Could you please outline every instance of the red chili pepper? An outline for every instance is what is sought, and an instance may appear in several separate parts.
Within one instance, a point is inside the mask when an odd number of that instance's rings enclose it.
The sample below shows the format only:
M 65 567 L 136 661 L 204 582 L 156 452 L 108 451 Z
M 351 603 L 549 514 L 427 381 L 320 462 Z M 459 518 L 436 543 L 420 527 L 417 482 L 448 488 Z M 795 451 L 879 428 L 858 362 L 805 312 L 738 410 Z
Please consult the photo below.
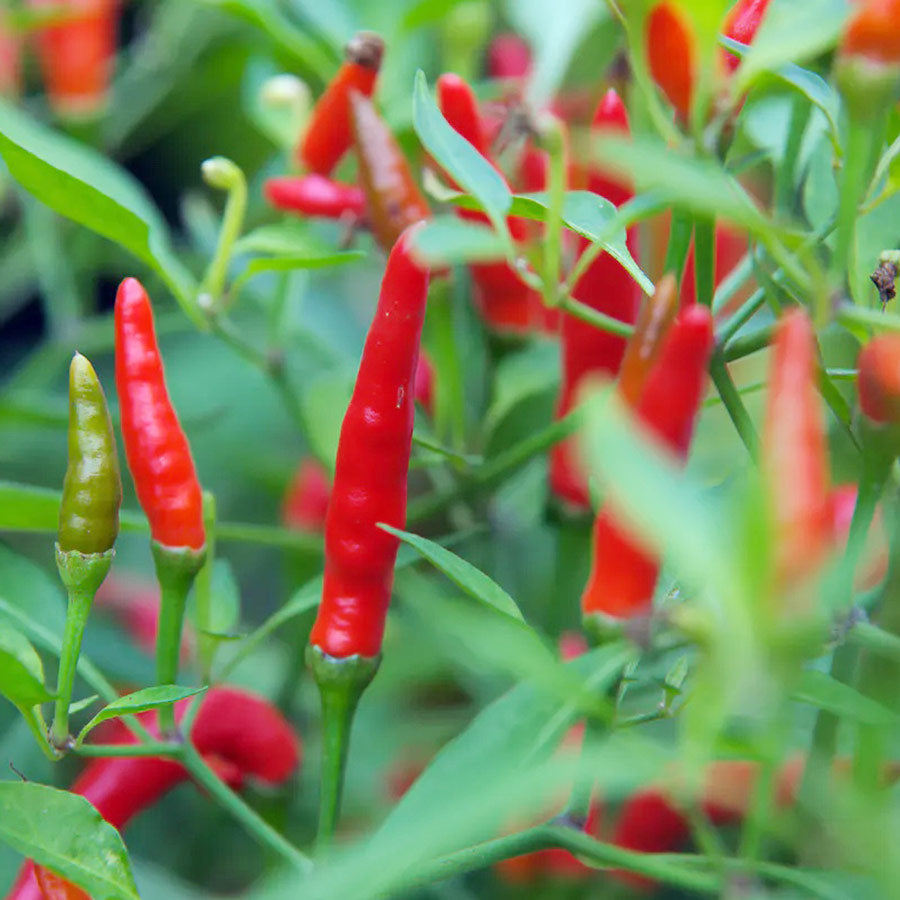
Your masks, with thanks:
M 264 185 L 264 193 L 268 201 L 276 208 L 305 216 L 335 219 L 351 218 L 361 221 L 365 216 L 365 196 L 361 187 L 334 181 L 322 175 L 312 174 L 300 177 L 284 176 L 267 179 Z
M 434 415 L 434 384 L 435 378 L 433 365 L 424 350 L 420 352 L 416 368 L 414 383 L 414 393 L 415 399 L 430 417 Z
M 557 407 L 557 417 L 562 418 L 572 409 L 578 392 L 587 377 L 594 374 L 616 375 L 624 355 L 626 343 L 623 337 L 604 332 L 570 314 L 562 316 L 562 350 L 563 370 L 561 391 Z M 602 253 L 590 266 L 576 283 L 574 295 L 579 301 L 622 322 L 633 323 L 638 313 L 639 296 L 636 282 L 610 254 Z M 587 486 L 587 474 L 577 457 L 576 441 L 570 439 L 556 444 L 551 453 L 550 472 L 550 486 L 556 495 L 575 507 L 589 508 L 590 502 Z M 594 119 L 595 127 L 628 131 L 627 115 L 621 100 L 614 91 L 609 91 L 601 101 Z M 589 188 L 619 204 L 631 197 L 628 188 L 620 183 L 612 181 L 601 172 L 591 172 Z M 636 229 L 629 229 L 628 240 L 631 252 L 636 253 Z M 580 241 L 582 252 L 590 245 L 583 237 Z
M 375 237 L 386 252 L 390 250 L 407 226 L 430 217 L 430 210 L 410 171 L 409 166 L 392 133 L 380 117 L 371 102 L 357 92 L 350 91 L 351 118 L 360 177 L 366 201 L 367 219 Z
M 646 53 L 651 74 L 682 120 L 689 119 L 696 78 L 697 58 L 697 40 L 693 24 L 688 13 L 689 5 L 678 0 L 666 0 L 652 8 L 645 24 Z M 729 15 L 723 26 L 723 34 L 745 44 L 751 43 L 768 8 L 768 0 L 741 0 Z M 718 79 L 736 68 L 739 60 L 722 49 L 717 55 Z
M 331 478 L 324 466 L 312 457 L 306 457 L 301 462 L 286 492 L 282 507 L 282 520 L 286 527 L 304 531 L 316 532 L 323 530 L 331 491 Z
M 217 687 L 211 689 L 202 700 L 191 733 L 191 741 L 203 757 L 233 789 L 239 789 L 248 776 L 272 785 L 281 784 L 293 773 L 300 761 L 301 745 L 290 725 L 276 708 L 259 696 L 238 688 Z M 136 815 L 159 800 L 166 792 L 190 776 L 180 763 L 167 759 L 148 757 L 98 758 L 87 765 L 70 790 L 88 799 L 106 821 L 120 830 Z M 42 894 L 35 877 L 33 862 L 27 861 L 6 900 L 41 900 Z M 113 726 L 115 734 L 105 739 L 111 743 L 133 743 L 136 739 L 117 721 Z M 154 732 L 155 713 L 146 713 L 139 716 L 144 725 Z M 179 719 L 186 711 L 190 700 L 178 704 Z
M 664 341 L 659 358 L 649 374 L 635 410 L 636 418 L 682 461 L 686 458 L 695 421 L 705 392 L 707 367 L 714 340 L 711 314 L 706 307 L 692 306 L 679 315 Z M 660 563 L 620 521 L 614 510 L 607 505 L 599 512 L 594 529 L 594 552 L 590 576 L 582 598 L 582 611 L 586 618 L 622 620 L 649 613 Z
M 747 250 L 748 242 L 745 234 L 720 223 L 715 224 L 715 261 L 714 284 L 717 288 L 722 281 L 742 259 Z M 680 295 L 682 306 L 696 302 L 696 286 L 693 242 L 688 253 L 682 278 Z M 748 288 L 734 296 L 723 312 L 726 313 L 748 296 Z
M 88 894 L 52 871 L 41 866 L 35 866 L 34 870 L 36 878 L 43 900 L 91 900 Z
M 532 61 L 531 52 L 527 43 L 519 36 L 513 33 L 503 33 L 493 38 L 488 48 L 487 63 L 487 70 L 490 78 L 499 79 L 523 79 L 529 74 Z
M 857 0 L 854 12 L 846 23 L 840 47 L 841 56 L 860 56 L 881 64 L 897 64 L 900 60 L 900 35 L 897 24 L 900 19 L 900 2 L 895 0 Z
M 18 34 L 9 29 L 4 13 L 0 12 L 0 96 L 13 97 L 17 96 L 21 87 L 22 40 Z
M 44 6 L 63 6 L 70 15 L 61 23 L 40 29 L 36 34 L 36 46 L 50 103 L 55 112 L 64 117 L 91 117 L 102 111 L 106 104 L 115 57 L 119 4 L 118 0 L 61 0 L 30 0 L 31 5 L 37 8 Z
M 832 526 L 828 453 L 823 416 L 817 388 L 817 344 L 811 320 L 804 310 L 796 308 L 786 313 L 778 322 L 773 342 L 765 420 L 761 449 L 761 468 L 766 478 L 774 524 L 777 583 L 783 587 L 795 584 L 816 570 L 832 546 Z
M 297 152 L 299 161 L 312 173 L 328 176 L 353 144 L 350 104 L 350 94 L 354 91 L 370 98 L 373 94 L 384 51 L 384 43 L 381 37 L 371 32 L 359 32 L 346 47 L 344 62 L 314 108 Z
M 861 412 L 876 425 L 900 425 L 900 335 L 882 335 L 874 338 L 867 343 L 860 353 L 857 361 L 858 375 L 857 383 Z
M 128 278 L 120 284 L 115 305 L 116 354 L 116 381 L 126 454 L 140 503 L 149 519 L 153 540 L 166 547 L 187 547 L 197 550 L 205 545 L 201 490 L 188 443 L 168 396 L 162 362 L 157 344 L 150 299 L 137 279 Z
M 399 541 L 376 526 L 380 521 L 402 529 L 405 523 L 407 480 L 414 415 L 414 383 L 429 277 L 410 257 L 411 231 L 406 232 L 396 244 L 389 257 L 377 309 L 366 340 L 354 391 L 341 428 L 325 534 L 325 568 L 323 596 L 309 642 L 331 657 L 377 657 L 380 651 Z
M 444 73 L 437 79 L 437 97 L 439 106 L 444 116 L 455 131 L 471 143 L 480 154 L 487 158 L 489 151 L 476 98 L 469 84 L 461 77 L 452 73 Z

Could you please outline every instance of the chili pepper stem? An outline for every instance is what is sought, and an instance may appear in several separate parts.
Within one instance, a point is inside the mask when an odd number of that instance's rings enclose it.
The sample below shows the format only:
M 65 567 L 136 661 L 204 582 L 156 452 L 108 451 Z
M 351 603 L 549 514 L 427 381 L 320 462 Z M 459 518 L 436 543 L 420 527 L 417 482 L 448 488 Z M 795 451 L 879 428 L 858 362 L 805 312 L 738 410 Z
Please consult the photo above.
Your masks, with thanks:
M 353 656 L 342 658 L 331 657 L 315 645 L 309 645 L 306 652 L 307 662 L 319 688 L 322 707 L 322 764 L 320 810 L 317 843 L 319 853 L 324 852 L 332 841 L 339 814 L 343 784 L 353 719 L 360 697 L 374 676 L 380 661 L 380 657 Z
M 206 548 L 195 550 L 185 547 L 176 548 L 165 546 L 153 540 L 151 547 L 161 593 L 159 622 L 156 651 L 157 683 L 161 685 L 177 683 L 183 621 L 187 597 L 194 580 L 205 560 Z M 165 735 L 175 732 L 174 704 L 159 708 L 159 721 L 161 732 Z
M 203 491 L 203 505 L 204 525 L 207 537 L 206 557 L 197 575 L 195 596 L 196 604 L 197 651 L 203 683 L 208 683 L 211 679 L 211 669 L 218 641 L 211 635 L 212 569 L 214 558 L 216 518 L 216 505 L 214 495 L 208 491 Z
M 62 551 L 57 543 L 56 554 L 58 571 L 68 594 L 67 612 L 60 657 L 54 718 L 50 731 L 51 743 L 56 750 L 66 749 L 69 744 L 68 715 L 85 626 L 96 592 L 108 573 L 114 554 L 112 549 L 99 553 L 82 553 L 76 550 Z
M 542 270 L 543 298 L 545 305 L 551 308 L 557 305 L 558 299 L 561 258 L 562 209 L 565 197 L 566 179 L 566 161 L 565 142 L 562 126 L 555 118 L 550 118 L 542 135 L 542 142 L 549 156 L 549 177 L 548 192 L 549 204 L 545 238 Z

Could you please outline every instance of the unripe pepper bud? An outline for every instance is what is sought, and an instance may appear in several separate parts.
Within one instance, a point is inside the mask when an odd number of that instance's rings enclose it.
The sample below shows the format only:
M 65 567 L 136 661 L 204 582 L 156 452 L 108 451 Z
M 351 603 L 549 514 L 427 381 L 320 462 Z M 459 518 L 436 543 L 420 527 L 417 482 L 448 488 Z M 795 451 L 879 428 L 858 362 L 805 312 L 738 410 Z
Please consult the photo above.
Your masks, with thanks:
M 64 483 L 59 522 L 58 543 L 62 551 L 77 551 L 84 554 L 103 553 L 113 547 L 119 528 L 118 514 L 122 496 L 122 488 L 116 446 L 104 393 L 93 368 L 85 357 L 76 352 L 71 363 L 69 377 L 69 420 L 68 449 L 69 461 Z

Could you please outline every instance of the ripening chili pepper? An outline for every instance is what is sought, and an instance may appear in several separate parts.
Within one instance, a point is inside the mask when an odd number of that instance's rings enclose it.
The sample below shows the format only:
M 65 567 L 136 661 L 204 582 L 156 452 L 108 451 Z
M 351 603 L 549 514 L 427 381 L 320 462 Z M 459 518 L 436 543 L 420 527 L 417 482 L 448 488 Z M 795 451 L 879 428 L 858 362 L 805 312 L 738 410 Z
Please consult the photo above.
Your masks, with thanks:
M 666 0 L 652 8 L 645 23 L 645 42 L 647 58 L 652 77 L 672 104 L 681 119 L 686 121 L 690 115 L 698 66 L 697 53 L 697 37 L 689 13 L 689 4 L 675 0 Z M 745 44 L 751 43 L 766 13 L 769 0 L 740 0 L 723 23 L 723 32 L 726 36 Z M 716 82 L 722 82 L 728 72 L 733 71 L 738 63 L 737 58 L 723 50 L 719 50 L 716 57 Z
M 619 393 L 630 406 L 636 405 L 647 377 L 657 359 L 664 340 L 678 311 L 678 291 L 676 278 L 670 273 L 663 276 L 656 285 L 654 293 L 643 305 L 636 321 L 634 334 L 627 343 L 619 373 L 618 385 Z
M 351 118 L 355 145 L 359 166 L 359 176 L 366 199 L 366 217 L 376 239 L 386 252 L 390 250 L 406 227 L 431 215 L 428 205 L 414 180 L 408 164 L 391 131 L 378 114 L 373 104 L 358 92 L 350 91 Z
M 831 548 L 830 480 L 825 426 L 817 386 L 817 344 L 811 320 L 804 310 L 796 308 L 784 314 L 778 322 L 773 341 L 765 419 L 761 448 L 761 468 L 765 477 L 773 520 L 776 581 L 780 587 L 792 586 L 816 570 Z
M 411 231 L 406 231 L 389 256 L 375 315 L 367 337 L 353 394 L 342 425 L 325 534 L 325 571 L 322 601 L 309 643 L 331 657 L 377 657 L 380 651 L 398 541 L 376 526 L 380 521 L 402 529 L 405 522 L 407 479 L 414 414 L 414 382 L 428 286 L 428 273 L 419 268 L 410 257 Z
M 489 78 L 500 79 L 523 79 L 529 74 L 532 61 L 530 48 L 526 42 L 519 36 L 513 33 L 503 33 L 493 38 L 488 48 L 487 61 L 487 70 Z
M 312 457 L 306 457 L 300 463 L 285 494 L 282 506 L 282 521 L 286 527 L 309 532 L 321 531 L 324 527 L 331 490 L 331 478 L 324 466 Z
M 682 311 L 673 324 L 663 343 L 657 362 L 650 371 L 635 409 L 636 418 L 680 460 L 686 459 L 695 422 L 706 388 L 707 368 L 714 341 L 711 312 L 705 307 L 693 306 Z M 585 619 L 600 626 L 649 613 L 659 569 L 659 560 L 644 547 L 607 504 L 601 509 L 595 523 L 593 537 L 594 549 L 591 572 L 582 597 L 582 611 Z
M 62 6 L 66 16 L 64 21 L 38 30 L 35 36 L 38 55 L 50 104 L 56 113 L 67 118 L 84 118 L 96 116 L 106 108 L 116 49 L 116 36 L 120 6 L 118 0 L 41 0 L 30 0 L 31 5 L 37 8 L 45 6 Z
M 594 374 L 616 375 L 622 362 L 626 343 L 623 337 L 602 331 L 569 313 L 562 316 L 562 381 L 556 416 L 561 419 L 572 410 L 578 392 L 587 377 Z M 609 254 L 603 252 L 588 268 L 576 283 L 573 294 L 581 302 L 602 313 L 629 324 L 634 322 L 638 311 L 639 295 L 636 283 L 626 270 Z M 590 505 L 587 474 L 577 455 L 577 442 L 570 438 L 555 445 L 551 452 L 550 467 L 550 486 L 555 495 L 574 507 L 587 509 Z M 623 103 L 614 91 L 609 91 L 601 100 L 594 121 L 595 127 L 628 132 L 627 114 Z M 599 172 L 591 172 L 588 188 L 617 204 L 625 202 L 631 195 L 626 185 L 611 180 Z M 636 253 L 636 229 L 629 229 L 628 240 L 631 253 Z M 582 253 L 590 244 L 581 237 L 579 243 Z
M 321 175 L 329 175 L 354 142 L 351 120 L 350 95 L 354 91 L 366 97 L 372 97 L 384 51 L 384 42 L 380 36 L 371 32 L 358 32 L 345 48 L 345 61 L 317 103 L 308 121 L 304 136 L 298 148 L 298 159 L 309 171 Z
M 205 543 L 201 490 L 188 443 L 169 398 L 162 361 L 158 348 L 150 299 L 141 284 L 135 278 L 127 278 L 119 286 L 115 307 L 116 351 L 116 379 L 126 454 L 140 503 L 149 520 L 153 540 L 166 547 L 187 547 L 198 551 Z
M 278 209 L 307 216 L 334 219 L 350 218 L 361 221 L 365 215 L 365 195 L 359 186 L 340 183 L 321 175 L 312 174 L 298 177 L 288 176 L 269 178 L 264 185 L 264 193 L 270 204 Z
M 0 97 L 16 97 L 20 92 L 22 76 L 22 39 L 17 33 L 11 30 L 3 12 L 0 12 Z
M 875 63 L 890 65 L 900 63 L 900 34 L 896 25 L 900 19 L 900 2 L 896 0 L 859 0 L 855 4 L 853 13 L 846 23 L 839 51 L 841 55 L 863 57 Z
M 203 698 L 191 730 L 190 739 L 202 757 L 232 789 L 239 790 L 248 778 L 273 786 L 284 783 L 297 768 L 301 757 L 301 743 L 290 725 L 275 706 L 253 692 L 226 686 L 210 688 Z M 177 761 L 156 757 L 97 758 L 87 765 L 69 790 L 90 801 L 104 819 L 118 829 L 122 829 L 138 814 L 155 803 L 172 788 L 189 778 L 189 772 Z M 40 888 L 35 877 L 33 862 L 27 861 L 6 900 L 41 900 Z M 133 744 L 137 739 L 117 720 L 109 723 L 104 743 Z M 159 734 L 155 712 L 141 713 L 137 718 L 155 735 Z M 191 700 L 177 703 L 179 720 L 184 717 Z
M 104 393 L 93 368 L 85 357 L 76 352 L 71 364 L 69 375 L 69 399 L 68 466 L 64 482 L 59 521 L 58 544 L 62 551 L 77 551 L 84 554 L 103 553 L 113 547 L 119 528 L 118 515 L 122 497 L 122 488 L 115 440 Z
M 858 373 L 857 384 L 861 412 L 875 425 L 900 425 L 900 335 L 879 335 L 869 341 L 860 352 L 857 364 Z
M 452 73 L 446 73 L 439 76 L 436 86 L 438 104 L 442 113 L 454 130 L 467 140 L 484 158 L 490 156 L 476 97 L 469 84 L 461 77 Z
M 43 900 L 91 900 L 88 894 L 53 871 L 42 866 L 34 866 L 34 872 Z

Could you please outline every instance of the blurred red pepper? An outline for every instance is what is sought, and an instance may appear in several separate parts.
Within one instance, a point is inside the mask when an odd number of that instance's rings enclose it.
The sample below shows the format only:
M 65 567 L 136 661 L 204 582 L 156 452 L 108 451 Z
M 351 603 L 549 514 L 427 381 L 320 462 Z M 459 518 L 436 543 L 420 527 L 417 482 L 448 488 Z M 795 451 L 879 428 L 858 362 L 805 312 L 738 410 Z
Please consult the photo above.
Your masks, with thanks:
M 91 900 L 89 895 L 51 870 L 41 866 L 34 866 L 35 875 L 43 900 Z
M 857 364 L 858 374 L 857 386 L 861 411 L 875 425 L 900 425 L 900 335 L 881 335 L 872 339 L 864 346 L 859 355 Z
M 775 579 L 780 588 L 793 586 L 815 572 L 833 545 L 828 454 L 824 422 L 817 386 L 818 363 L 816 338 L 810 318 L 802 308 L 794 308 L 783 315 L 777 325 L 773 341 L 765 420 L 761 449 L 761 469 L 764 475 L 774 522 Z
M 707 308 L 695 305 L 683 310 L 676 319 L 664 341 L 657 362 L 650 371 L 635 409 L 636 419 L 681 461 L 686 459 L 695 421 L 704 396 L 707 380 L 707 367 L 714 340 L 711 314 Z M 609 622 L 618 622 L 649 613 L 660 562 L 621 521 L 615 510 L 607 503 L 598 514 L 593 534 L 594 548 L 591 573 L 582 598 L 582 612 L 588 622 L 593 621 L 602 631 Z
M 353 144 L 353 131 L 351 121 L 350 94 L 354 91 L 366 97 L 373 95 L 384 51 L 384 43 L 380 36 L 371 32 L 358 32 L 345 48 L 345 61 L 315 106 L 297 151 L 298 160 L 312 173 L 328 176 Z
M 578 392 L 587 377 L 596 374 L 617 375 L 626 347 L 625 338 L 601 330 L 571 314 L 563 314 L 562 319 L 562 384 L 556 414 L 559 419 L 571 412 Z M 596 310 L 628 324 L 635 323 L 639 305 L 639 289 L 630 274 L 610 254 L 602 253 L 577 281 L 573 292 L 576 299 Z M 577 457 L 577 442 L 571 438 L 555 445 L 551 452 L 550 469 L 550 486 L 556 496 L 577 508 L 588 508 L 590 504 L 586 472 Z M 611 89 L 602 99 L 594 117 L 594 127 L 628 133 L 627 115 L 623 102 Z M 629 187 L 597 171 L 590 171 L 588 188 L 619 206 L 632 196 Z M 629 251 L 636 256 L 637 229 L 633 228 L 628 231 Z M 591 244 L 581 237 L 579 242 L 582 253 Z
M 877 506 L 868 533 L 864 553 L 856 574 L 854 588 L 859 591 L 872 589 L 883 581 L 887 573 L 889 558 L 889 547 L 880 506 Z M 830 501 L 834 547 L 839 550 L 847 545 L 851 523 L 857 499 L 858 489 L 855 483 L 836 485 L 832 491 Z
M 20 35 L 10 29 L 8 24 L 5 20 L 5 14 L 0 11 L 0 97 L 14 97 L 19 94 L 21 86 L 22 40 Z
M 418 359 L 414 379 L 414 395 L 416 402 L 420 404 L 425 412 L 432 417 L 434 413 L 434 383 L 435 377 L 433 365 L 426 352 L 422 349 Z
M 900 31 L 897 26 L 900 19 L 900 0 L 856 0 L 853 13 L 845 25 L 844 32 L 840 47 L 840 54 L 846 56 L 859 56 L 879 64 L 893 65 L 900 62 Z
M 282 522 L 286 527 L 302 531 L 321 532 L 324 528 L 331 489 L 331 478 L 325 467 L 312 457 L 305 457 L 301 461 L 286 491 L 282 506 Z
M 306 216 L 339 219 L 363 220 L 365 216 L 365 196 L 361 187 L 334 181 L 322 175 L 311 174 L 304 176 L 284 176 L 267 179 L 264 185 L 264 193 L 269 203 L 278 209 Z
M 38 30 L 35 35 L 36 45 L 50 105 L 57 114 L 66 118 L 90 118 L 103 112 L 107 104 L 111 78 L 115 61 L 117 28 L 120 8 L 119 0 L 28 0 L 33 7 L 54 6 L 67 14 L 65 21 Z
M 487 57 L 487 73 L 490 78 L 497 79 L 524 79 L 530 73 L 532 60 L 530 48 L 523 38 L 516 34 L 509 32 L 498 34 L 493 38 L 488 48 Z
M 255 778 L 271 785 L 280 784 L 289 778 L 300 762 L 301 744 L 290 725 L 276 708 L 263 698 L 242 689 L 222 686 L 213 688 L 199 701 L 201 705 L 191 731 L 191 741 L 202 756 L 233 789 L 239 789 L 247 778 Z M 187 770 L 177 761 L 156 757 L 97 758 L 86 766 L 70 790 L 88 799 L 110 824 L 120 830 L 136 815 L 159 800 L 166 792 L 189 777 Z M 6 900 L 41 900 L 42 893 L 34 874 L 34 864 L 28 860 L 15 883 Z M 119 721 L 115 721 L 104 736 L 105 743 L 134 744 L 136 739 Z M 157 734 L 155 712 L 138 715 L 146 728 Z M 177 717 L 182 718 L 191 700 L 177 704 Z

